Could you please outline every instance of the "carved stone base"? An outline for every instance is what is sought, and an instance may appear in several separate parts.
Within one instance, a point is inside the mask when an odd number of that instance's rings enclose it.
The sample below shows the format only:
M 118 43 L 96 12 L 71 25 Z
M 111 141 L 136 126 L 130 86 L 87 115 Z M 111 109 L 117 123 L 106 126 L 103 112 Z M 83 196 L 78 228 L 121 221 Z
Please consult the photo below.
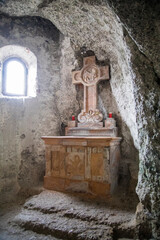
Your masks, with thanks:
M 75 192 L 80 192 L 87 193 L 100 196 L 109 196 L 115 189 L 117 185 L 118 173 L 119 162 L 120 158 L 120 154 L 119 145 L 121 138 L 115 137 L 111 138 L 103 137 L 77 137 L 72 136 L 56 137 L 41 137 L 45 141 L 46 153 L 46 173 L 44 179 L 44 188 L 50 189 L 58 191 Z
M 117 137 L 117 129 L 116 127 L 110 128 L 104 128 L 106 127 L 98 128 L 93 128 L 87 127 L 89 128 L 78 127 L 75 127 L 71 128 L 66 128 L 66 130 L 65 135 L 68 136 L 100 136 L 113 137 Z
M 97 128 L 102 128 L 103 126 L 103 122 L 99 122 L 95 123 L 79 123 L 77 124 L 79 128 L 94 128 L 92 129 Z

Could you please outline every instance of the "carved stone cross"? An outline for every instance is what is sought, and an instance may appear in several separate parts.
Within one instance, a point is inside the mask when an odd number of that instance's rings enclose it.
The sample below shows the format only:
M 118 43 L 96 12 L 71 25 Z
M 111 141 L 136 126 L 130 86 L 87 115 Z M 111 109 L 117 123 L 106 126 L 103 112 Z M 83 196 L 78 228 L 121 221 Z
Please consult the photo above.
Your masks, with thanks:
M 97 108 L 97 85 L 100 80 L 108 80 L 109 78 L 109 66 L 97 66 L 95 62 L 95 56 L 91 56 L 89 57 L 85 57 L 83 60 L 83 68 L 79 71 L 73 71 L 72 74 L 72 80 L 73 84 L 83 84 L 84 86 L 84 108 L 78 116 L 78 119 L 80 123 L 97 123 L 103 120 L 103 116 Z

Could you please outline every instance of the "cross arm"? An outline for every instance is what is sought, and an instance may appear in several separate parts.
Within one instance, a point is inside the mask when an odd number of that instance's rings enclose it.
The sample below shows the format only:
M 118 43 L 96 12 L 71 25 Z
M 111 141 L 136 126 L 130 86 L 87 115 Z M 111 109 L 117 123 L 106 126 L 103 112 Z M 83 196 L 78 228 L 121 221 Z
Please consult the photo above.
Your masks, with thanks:
M 72 83 L 75 84 L 80 84 L 81 82 L 81 74 L 80 76 L 81 71 L 73 71 L 72 74 Z
M 109 75 L 109 66 L 102 66 L 99 68 L 100 70 L 99 82 L 101 80 L 109 80 L 110 76 Z

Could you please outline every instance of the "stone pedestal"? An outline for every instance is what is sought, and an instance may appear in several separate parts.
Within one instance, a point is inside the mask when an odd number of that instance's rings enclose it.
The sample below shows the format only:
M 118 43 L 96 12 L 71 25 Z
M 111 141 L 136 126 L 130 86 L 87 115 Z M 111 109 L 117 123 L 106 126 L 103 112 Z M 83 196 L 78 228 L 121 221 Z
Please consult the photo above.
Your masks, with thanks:
M 95 128 L 89 127 L 83 128 L 77 127 L 73 127 L 71 128 L 66 128 L 66 135 L 71 136 L 98 136 L 115 137 L 117 136 L 117 128 L 104 128 L 106 127 L 100 128 Z
M 95 137 L 65 136 L 61 137 L 55 136 L 50 137 L 41 137 L 45 141 L 46 151 L 46 173 L 44 179 L 44 187 L 48 189 L 59 191 L 88 193 L 100 196 L 109 196 L 115 189 L 117 185 L 118 171 L 120 156 L 119 141 L 120 143 L 121 138 L 115 137 L 112 138 L 108 137 Z
M 100 136 L 113 137 L 117 137 L 117 133 L 118 133 L 115 121 L 113 118 L 107 118 L 107 120 L 105 120 L 105 125 L 103 128 L 103 122 L 92 123 L 88 123 L 82 124 L 84 123 L 78 123 L 77 125 L 76 121 L 69 121 L 68 126 L 65 130 L 65 135 L 68 136 Z

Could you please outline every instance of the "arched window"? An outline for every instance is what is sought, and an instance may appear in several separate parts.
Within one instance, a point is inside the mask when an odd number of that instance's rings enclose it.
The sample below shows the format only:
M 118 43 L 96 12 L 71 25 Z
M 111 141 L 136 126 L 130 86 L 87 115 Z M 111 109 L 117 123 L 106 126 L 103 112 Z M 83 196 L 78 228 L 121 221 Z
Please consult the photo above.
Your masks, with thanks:
M 28 70 L 26 64 L 19 58 L 12 57 L 10 58 L 9 58 L 3 62 L 3 66 L 2 69 L 3 69 L 2 76 L 2 91 L 3 95 L 14 96 L 27 96 L 28 77 Z
M 1 48 L 0 49 L 0 97 L 3 98 L 23 98 L 36 97 L 37 81 L 37 59 L 33 52 L 28 48 L 20 46 L 12 45 L 8 45 Z

